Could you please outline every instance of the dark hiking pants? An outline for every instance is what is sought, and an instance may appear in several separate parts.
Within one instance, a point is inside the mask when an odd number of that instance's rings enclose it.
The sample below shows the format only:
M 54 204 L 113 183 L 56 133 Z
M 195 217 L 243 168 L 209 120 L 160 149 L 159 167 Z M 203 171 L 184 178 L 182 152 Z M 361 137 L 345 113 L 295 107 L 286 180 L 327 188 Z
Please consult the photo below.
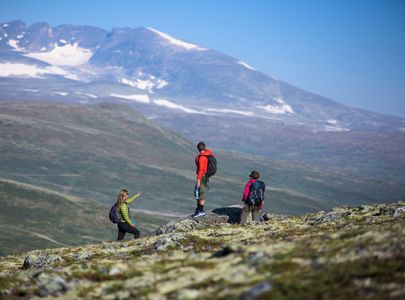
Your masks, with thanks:
M 140 231 L 134 227 L 124 222 L 120 222 L 119 224 L 118 222 L 118 236 L 117 241 L 123 240 L 125 235 L 127 232 L 133 234 L 135 239 L 140 237 Z
M 240 224 L 245 224 L 250 213 L 252 214 L 252 221 L 257 221 L 257 216 L 259 215 L 260 211 L 257 207 L 248 205 L 249 204 L 245 204 L 242 210 L 240 221 Z

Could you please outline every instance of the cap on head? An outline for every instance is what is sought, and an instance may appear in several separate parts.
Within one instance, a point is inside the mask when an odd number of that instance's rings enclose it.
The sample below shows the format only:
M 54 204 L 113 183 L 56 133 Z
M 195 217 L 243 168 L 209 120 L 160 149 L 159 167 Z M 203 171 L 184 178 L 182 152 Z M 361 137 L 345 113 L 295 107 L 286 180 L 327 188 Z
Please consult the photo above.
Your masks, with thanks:
M 254 179 L 258 179 L 260 178 L 260 174 L 259 172 L 254 170 L 253 172 L 252 170 L 249 176 L 250 178 Z
M 201 141 L 197 144 L 197 148 L 200 152 L 206 149 L 205 143 Z

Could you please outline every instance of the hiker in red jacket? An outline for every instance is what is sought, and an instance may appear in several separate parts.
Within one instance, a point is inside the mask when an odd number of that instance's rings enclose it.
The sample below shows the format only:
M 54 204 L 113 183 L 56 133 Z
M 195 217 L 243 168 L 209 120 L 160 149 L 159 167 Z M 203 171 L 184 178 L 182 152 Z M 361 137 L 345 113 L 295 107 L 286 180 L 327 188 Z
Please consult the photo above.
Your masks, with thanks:
M 204 142 L 198 142 L 197 148 L 200 153 L 195 158 L 197 179 L 195 189 L 195 197 L 197 201 L 197 207 L 192 217 L 196 218 L 205 215 L 204 208 L 206 198 L 208 177 L 207 175 L 208 167 L 208 156 L 212 156 L 213 154 L 211 150 L 207 149 Z

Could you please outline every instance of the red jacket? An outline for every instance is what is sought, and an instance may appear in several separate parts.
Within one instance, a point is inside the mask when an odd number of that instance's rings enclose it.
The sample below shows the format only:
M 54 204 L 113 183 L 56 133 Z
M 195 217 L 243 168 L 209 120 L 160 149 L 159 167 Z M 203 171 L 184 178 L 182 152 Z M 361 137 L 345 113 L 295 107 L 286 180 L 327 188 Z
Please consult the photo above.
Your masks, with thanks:
M 208 149 L 207 149 L 203 151 L 198 155 L 197 155 L 195 159 L 196 167 L 197 180 L 201 180 L 203 176 L 207 171 L 208 167 L 208 160 L 207 156 L 212 155 L 213 155 L 212 151 Z

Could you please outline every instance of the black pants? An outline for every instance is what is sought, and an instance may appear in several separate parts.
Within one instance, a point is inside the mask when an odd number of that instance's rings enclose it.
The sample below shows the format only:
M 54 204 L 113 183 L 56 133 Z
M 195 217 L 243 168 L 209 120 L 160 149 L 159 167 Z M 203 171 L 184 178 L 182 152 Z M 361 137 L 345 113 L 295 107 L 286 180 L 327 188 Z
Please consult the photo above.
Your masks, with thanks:
M 124 222 L 119 222 L 117 228 L 118 226 L 118 236 L 117 241 L 123 240 L 125 235 L 127 232 L 133 234 L 134 234 L 134 239 L 139 238 L 140 236 L 140 231 L 134 227 Z

